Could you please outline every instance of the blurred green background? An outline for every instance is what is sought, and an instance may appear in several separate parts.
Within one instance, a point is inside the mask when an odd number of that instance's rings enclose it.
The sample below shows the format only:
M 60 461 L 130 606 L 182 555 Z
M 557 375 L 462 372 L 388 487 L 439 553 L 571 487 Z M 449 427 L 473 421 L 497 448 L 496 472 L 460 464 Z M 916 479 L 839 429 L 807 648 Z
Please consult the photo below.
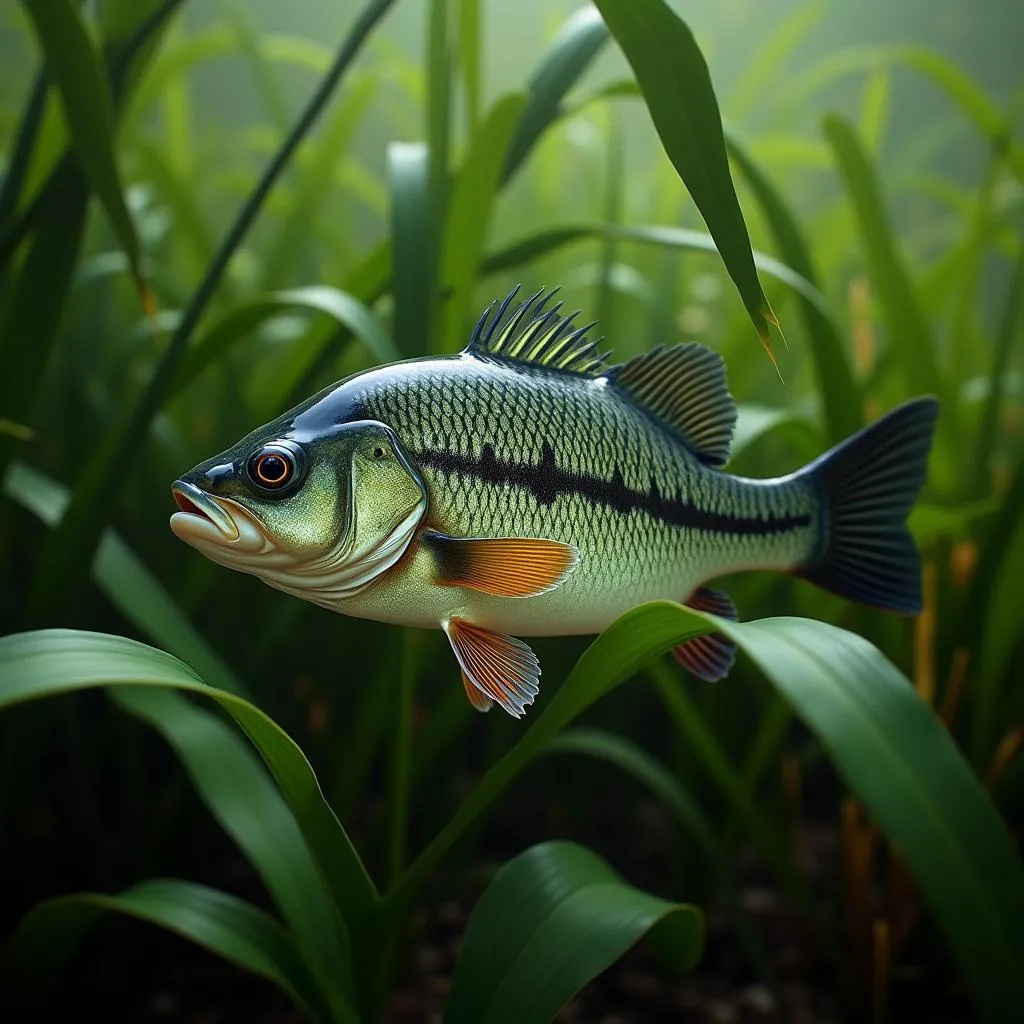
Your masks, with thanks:
M 799 614 L 867 636 L 934 707 L 1016 839 L 1024 806 L 1022 355 L 1024 288 L 1024 13 L 1016 0 L 879 3 L 720 0 L 669 4 L 691 26 L 707 62 L 733 152 L 732 175 L 768 296 L 786 335 L 772 334 L 784 383 L 774 371 L 719 256 L 694 240 L 705 223 L 666 154 L 616 41 L 596 42 L 555 86 L 533 77 L 582 25 L 577 2 L 449 2 L 396 2 L 263 202 L 189 336 L 186 355 L 168 368 L 165 354 L 220 244 L 351 28 L 358 7 L 326 0 L 183 0 L 131 61 L 117 94 L 116 165 L 156 312 L 148 316 L 105 202 L 84 203 L 54 91 L 43 90 L 25 166 L 16 163 L 42 61 L 26 5 L 0 0 L 0 172 L 22 186 L 0 200 L 0 451 L 9 475 L 0 515 L 0 613 L 5 633 L 58 625 L 135 637 L 179 655 L 212 684 L 245 692 L 298 741 L 373 877 L 387 877 L 444 825 L 484 769 L 519 740 L 524 724 L 468 708 L 444 638 L 343 619 L 204 561 L 170 535 L 171 481 L 320 387 L 396 353 L 459 350 L 478 311 L 515 284 L 561 286 L 566 306 L 594 318 L 618 360 L 657 344 L 697 339 L 722 353 L 741 414 L 732 471 L 758 477 L 787 473 L 909 396 L 937 389 L 944 413 L 926 490 L 911 522 L 925 562 L 926 611 L 912 623 L 849 604 L 795 580 L 749 573 L 728 584 L 743 619 Z M 660 799 L 603 758 L 543 760 L 464 840 L 432 880 L 400 940 L 390 1011 L 394 1020 L 428 1020 L 442 1002 L 453 940 L 492 866 L 542 840 L 564 836 L 590 845 L 632 882 L 711 913 L 706 960 L 687 981 L 670 982 L 643 957 L 586 992 L 564 1020 L 674 1020 L 835 1020 L 976 1020 L 975 1002 L 949 967 L 949 936 L 936 927 L 906 868 L 832 764 L 829 745 L 802 724 L 749 660 L 722 685 L 705 687 L 664 662 L 588 710 L 583 724 L 634 741 L 692 800 L 738 875 L 730 883 Z M 80 889 L 114 891 L 153 875 L 195 879 L 267 905 L 259 880 L 212 818 L 163 741 L 96 693 L 7 710 L 0 717 L 2 932 L 40 899 Z M 60 1005 L 122 1005 L 124 1019 L 242 1020 L 295 1018 L 269 986 L 142 925 L 106 922 L 89 940 L 57 995 Z M 553 99 L 508 186 L 470 198 L 489 113 L 504 96 L 545 86 Z M 133 27 L 162 5 L 111 1 L 80 5 L 109 73 Z M 444 155 L 419 193 L 388 164 L 389 144 L 424 140 Z M 568 675 L 586 639 L 539 639 L 544 701 Z M 810 884 L 843 968 L 810 937 L 792 872 Z M 745 946 L 726 900 L 736 886 L 762 937 Z M 171 373 L 146 430 L 123 432 L 164 370 Z M 466 278 L 458 277 L 459 229 L 486 222 Z M 117 486 L 89 492 L 98 467 L 127 435 L 112 466 Z M 66 496 L 74 492 L 78 519 L 51 535 Z M 434 310 L 406 308 L 418 273 Z M 403 222 L 402 194 L 423 212 L 420 225 Z

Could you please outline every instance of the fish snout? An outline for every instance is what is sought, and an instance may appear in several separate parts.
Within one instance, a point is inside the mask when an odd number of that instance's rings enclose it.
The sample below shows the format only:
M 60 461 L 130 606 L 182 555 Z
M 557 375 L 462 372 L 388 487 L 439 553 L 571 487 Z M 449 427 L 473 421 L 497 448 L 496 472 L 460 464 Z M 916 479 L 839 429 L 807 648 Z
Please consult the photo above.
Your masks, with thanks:
M 171 516 L 170 525 L 176 536 L 188 543 L 203 541 L 221 544 L 234 543 L 240 539 L 241 533 L 235 517 L 223 501 L 212 496 L 193 483 L 185 480 L 177 480 L 170 490 L 179 510 Z

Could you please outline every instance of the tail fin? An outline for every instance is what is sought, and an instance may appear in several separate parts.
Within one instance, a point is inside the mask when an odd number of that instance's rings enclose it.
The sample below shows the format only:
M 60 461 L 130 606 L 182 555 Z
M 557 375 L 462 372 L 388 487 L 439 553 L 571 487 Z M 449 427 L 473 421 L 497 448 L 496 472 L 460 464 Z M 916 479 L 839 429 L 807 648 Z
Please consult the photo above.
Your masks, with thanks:
M 796 570 L 796 574 L 845 598 L 896 612 L 915 615 L 922 607 L 920 558 L 905 521 L 925 480 L 929 452 L 939 408 L 935 398 L 923 397 L 907 402 L 821 456 L 802 471 L 813 478 L 822 491 L 827 510 L 821 548 L 815 559 Z

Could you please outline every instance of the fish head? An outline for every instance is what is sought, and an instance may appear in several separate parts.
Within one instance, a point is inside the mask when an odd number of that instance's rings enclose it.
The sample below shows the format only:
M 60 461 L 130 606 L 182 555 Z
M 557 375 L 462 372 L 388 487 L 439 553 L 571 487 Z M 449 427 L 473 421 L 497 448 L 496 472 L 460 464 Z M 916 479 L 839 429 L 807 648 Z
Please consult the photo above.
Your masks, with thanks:
M 277 421 L 245 437 L 230 449 L 194 468 L 171 486 L 179 510 L 169 520 L 173 533 L 215 562 L 255 575 L 272 586 L 329 608 L 367 588 L 402 557 L 426 513 L 429 493 L 419 471 L 391 428 L 378 421 L 362 420 L 303 431 Z

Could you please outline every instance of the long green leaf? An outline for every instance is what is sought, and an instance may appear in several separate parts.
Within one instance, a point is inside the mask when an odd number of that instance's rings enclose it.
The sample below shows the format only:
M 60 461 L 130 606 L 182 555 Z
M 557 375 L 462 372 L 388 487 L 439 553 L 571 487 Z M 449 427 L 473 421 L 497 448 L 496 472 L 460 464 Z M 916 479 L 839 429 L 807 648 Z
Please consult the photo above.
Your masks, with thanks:
M 487 234 L 491 212 L 510 139 L 526 103 L 522 94 L 512 94 L 498 101 L 472 140 L 469 151 L 459 169 L 451 194 L 442 250 L 442 284 L 450 293 L 445 309 L 445 326 L 437 347 L 444 351 L 453 351 L 464 346 L 464 332 L 469 315 L 472 292 Z
M 316 285 L 259 295 L 242 301 L 220 315 L 197 339 L 178 365 L 173 382 L 168 390 L 168 398 L 176 396 L 206 369 L 222 358 L 232 345 L 269 319 L 293 311 L 308 311 L 328 316 L 347 329 L 363 343 L 374 359 L 380 362 L 389 362 L 399 359 L 400 355 L 380 318 L 356 298 L 341 290 L 324 285 Z
M 39 1004 L 53 988 L 53 971 L 69 958 L 87 931 L 106 913 L 117 913 L 164 928 L 200 945 L 225 960 L 275 983 L 314 1021 L 355 1020 L 351 1013 L 334 1014 L 307 968 L 291 934 L 266 912 L 232 895 L 194 883 L 171 879 L 146 881 L 116 896 L 93 893 L 57 897 L 37 905 L 20 923 L 7 942 L 0 961 L 1 974 L 6 976 L 5 995 L 15 1009 L 28 1013 Z
M 594 853 L 574 843 L 553 842 L 537 845 L 506 864 L 479 900 L 467 927 L 444 1016 L 445 1024 L 547 1024 L 578 990 L 621 957 L 641 937 L 657 926 L 680 971 L 691 969 L 699 959 L 703 944 L 703 920 L 697 908 L 664 900 L 627 885 Z
M 222 717 L 185 699 L 184 695 L 143 686 L 115 688 L 110 696 L 119 707 L 156 729 L 176 752 L 188 772 L 197 793 L 226 832 L 233 838 L 264 882 L 282 914 L 295 933 L 298 944 L 329 1001 L 336 1007 L 342 1006 L 352 983 L 349 973 L 349 936 L 341 931 L 326 888 L 295 817 L 250 746 Z
M 133 274 L 147 303 L 151 303 L 141 269 L 141 252 L 134 226 L 125 203 L 115 156 L 114 111 L 105 71 L 98 51 L 75 5 L 69 0 L 23 0 L 46 59 L 46 67 L 59 93 L 75 155 L 89 184 L 104 206 L 132 267 Z
M 699 850 L 702 857 L 722 888 L 734 926 L 752 966 L 778 995 L 777 982 L 749 912 L 744 904 L 738 881 L 732 868 L 729 855 L 718 840 L 712 826 L 700 806 L 671 772 L 637 744 L 621 736 L 598 729 L 575 728 L 561 733 L 543 750 L 544 754 L 574 754 L 590 757 L 613 765 L 647 789 L 667 808 Z
M 184 312 L 181 321 L 161 353 L 157 366 L 136 403 L 122 415 L 84 468 L 65 518 L 46 542 L 29 595 L 33 621 L 45 621 L 56 607 L 72 605 L 80 598 L 87 567 L 123 480 L 148 435 L 148 428 L 162 406 L 186 347 L 232 258 L 303 138 L 311 129 L 339 83 L 355 59 L 369 35 L 390 8 L 395 0 L 371 0 L 356 20 L 330 68 L 242 206 Z
M 802 295 L 800 306 L 811 347 L 823 415 L 828 429 L 828 437 L 831 444 L 836 444 L 857 431 L 863 424 L 862 404 L 858 387 L 835 320 L 821 311 L 819 304 Z M 726 136 L 730 153 L 750 187 L 761 208 L 785 264 L 813 286 L 819 289 L 818 278 L 810 252 L 796 220 L 780 195 L 733 133 Z
M 105 686 L 164 687 L 212 699 L 233 716 L 259 750 L 288 803 L 325 880 L 338 913 L 353 921 L 364 919 L 376 904 L 376 891 L 350 841 L 324 799 L 312 768 L 294 741 L 264 713 L 240 697 L 205 685 L 186 665 L 166 653 L 122 637 L 74 630 L 41 630 L 0 638 L 0 708 L 74 691 Z
M 750 240 L 730 174 L 719 109 L 705 61 L 689 27 L 661 0 L 594 0 L 633 69 L 665 151 L 694 200 L 715 241 L 729 275 L 734 282 L 762 342 L 774 361 L 768 325 L 779 326 L 760 284 L 751 251 Z
M 604 46 L 608 38 L 607 27 L 593 7 L 586 6 L 573 13 L 562 25 L 527 85 L 528 102 L 510 146 L 504 172 L 503 184 L 507 183 L 523 163 L 544 131 L 562 116 L 564 96 Z
M 429 196 L 430 175 L 429 150 L 423 143 L 394 143 L 388 145 L 387 162 L 392 204 L 391 216 L 394 259 L 393 289 L 395 310 L 393 331 L 398 349 L 407 357 L 427 354 L 430 350 L 431 312 L 433 305 L 432 284 L 434 277 L 430 264 L 433 258 L 432 231 Z
M 1024 999 L 1024 937 L 1018 925 L 1024 917 L 1024 869 L 996 809 L 931 708 L 921 701 L 911 684 L 869 643 L 839 628 L 810 620 L 782 618 L 730 624 L 668 602 L 654 602 L 623 615 L 590 646 L 564 684 L 549 698 L 542 697 L 541 714 L 515 747 L 489 770 L 449 823 L 413 864 L 402 883 L 385 899 L 384 912 L 391 916 L 407 906 L 442 855 L 485 811 L 541 748 L 584 709 L 660 654 L 701 632 L 717 627 L 745 650 L 823 743 L 853 791 L 867 805 L 882 830 L 902 852 L 988 1018 L 1010 1022 Z
M 107 598 L 130 622 L 166 650 L 191 666 L 212 686 L 248 698 L 247 689 L 190 621 L 170 594 L 118 534 L 109 528 L 101 538 L 92 567 L 93 576 Z M 4 482 L 4 492 L 51 528 L 59 522 L 70 499 L 67 489 L 31 467 L 17 462 L 12 465 Z
M 913 687 L 867 640 L 825 623 L 792 618 L 777 618 L 739 624 L 720 622 L 721 629 L 742 647 L 820 739 L 851 788 L 870 810 L 878 825 L 905 858 L 988 1020 L 1009 1022 L 1017 1018 L 1024 996 L 1024 937 L 1018 924 L 1024 916 L 1024 868 L 997 810 L 932 709 L 920 699 Z
M 83 234 L 88 202 L 88 190 L 78 167 L 70 162 L 61 166 L 55 177 L 55 187 L 42 205 L 37 225 L 19 274 L 7 283 L 10 293 L 9 302 L 0 307 L 0 354 L 5 370 L 0 375 L 0 407 L 5 417 L 16 422 L 30 424 L 41 380 L 56 339 L 68 295 Z M 5 472 L 8 454 L 6 445 L 0 445 L 0 476 Z
M 853 207 L 871 280 L 882 306 L 890 331 L 892 355 L 900 364 L 906 385 L 912 393 L 927 391 L 942 398 L 943 414 L 939 426 L 940 436 L 950 439 L 954 436 L 957 402 L 955 392 L 948 387 L 937 361 L 928 320 L 912 281 L 887 216 L 878 183 L 865 153 L 853 129 L 840 117 L 830 116 L 823 121 L 825 134 L 832 148 L 848 195 Z

